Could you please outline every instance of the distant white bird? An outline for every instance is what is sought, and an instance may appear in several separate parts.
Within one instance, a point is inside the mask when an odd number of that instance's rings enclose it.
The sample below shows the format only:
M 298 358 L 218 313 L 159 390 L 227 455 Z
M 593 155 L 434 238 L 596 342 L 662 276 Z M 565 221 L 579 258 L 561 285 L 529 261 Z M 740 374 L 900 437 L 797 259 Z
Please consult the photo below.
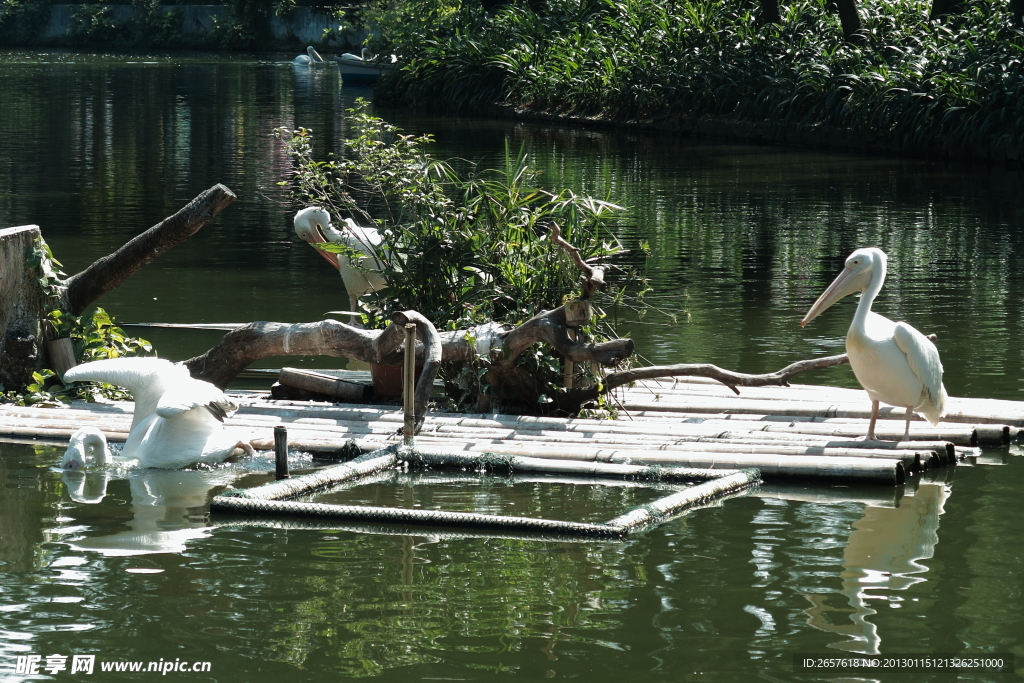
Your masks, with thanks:
M 338 59 L 352 61 L 367 61 L 374 60 L 376 57 L 368 47 L 362 47 L 359 56 L 352 53 L 343 53 Z
M 903 440 L 909 439 L 909 425 L 914 411 L 918 412 L 935 426 L 945 412 L 947 393 L 942 383 L 943 370 L 937 349 L 929 339 L 907 323 L 892 321 L 871 311 L 872 303 L 882 287 L 887 271 L 887 255 L 878 248 L 863 248 L 855 251 L 847 258 L 844 269 L 813 305 L 800 323 L 804 326 L 837 301 L 850 294 L 863 292 L 846 339 L 846 348 L 854 374 L 872 401 L 872 412 L 867 439 L 875 440 L 875 428 L 880 402 L 906 408 L 906 425 Z
M 69 370 L 64 377 L 64 382 L 97 381 L 125 387 L 134 395 L 135 407 L 131 428 L 122 452 L 123 459 L 137 459 L 143 467 L 174 469 L 200 462 L 210 463 L 223 461 L 239 448 L 248 453 L 254 453 L 251 445 L 228 432 L 223 425 L 224 418 L 236 411 L 237 407 L 224 393 L 210 383 L 192 378 L 184 366 L 160 358 L 116 358 L 85 363 Z M 90 451 L 97 455 L 97 464 L 104 464 L 100 458 L 109 458 L 105 442 L 99 447 L 95 435 L 87 430 L 79 430 L 73 437 L 62 466 L 68 467 L 85 466 Z
M 312 245 L 327 243 L 341 244 L 363 255 L 353 261 L 349 256 L 316 249 L 319 253 L 339 271 L 349 297 L 349 311 L 358 311 L 358 298 L 387 287 L 387 281 L 382 273 L 384 265 L 380 259 L 383 238 L 378 231 L 372 228 L 358 226 L 351 218 L 344 219 L 345 227 L 340 231 L 332 226 L 328 212 L 318 207 L 308 207 L 298 212 L 294 218 L 294 230 L 299 237 Z
M 325 61 L 312 46 L 307 46 L 307 54 L 298 56 L 293 59 L 293 63 L 297 65 L 302 65 L 313 66 L 319 63 L 323 63 Z

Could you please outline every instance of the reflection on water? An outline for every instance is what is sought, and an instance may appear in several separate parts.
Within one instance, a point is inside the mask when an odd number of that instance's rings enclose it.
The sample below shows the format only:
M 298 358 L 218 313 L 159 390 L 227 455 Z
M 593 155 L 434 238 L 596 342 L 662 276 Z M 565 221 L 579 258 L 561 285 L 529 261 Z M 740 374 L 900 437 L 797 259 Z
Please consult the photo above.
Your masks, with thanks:
M 776 486 L 680 518 L 623 542 L 562 542 L 420 533 L 374 534 L 343 528 L 262 528 L 206 517 L 205 499 L 220 486 L 255 484 L 273 465 L 257 458 L 214 470 L 113 472 L 79 478 L 54 470 L 63 448 L 0 445 L 0 679 L 14 654 L 91 653 L 122 660 L 209 659 L 216 681 L 319 680 L 337 676 L 440 679 L 572 677 L 596 681 L 766 678 L 791 681 L 794 652 L 1014 652 L 1024 656 L 1024 590 L 1020 452 L 991 451 L 949 481 L 926 481 L 900 489 Z M 891 273 L 877 310 L 939 335 L 950 393 L 1018 399 L 1024 361 L 1021 345 L 1021 176 L 997 170 L 487 121 L 386 113 L 412 132 L 436 132 L 438 156 L 494 161 L 506 142 L 527 145 L 551 183 L 614 198 L 632 207 L 619 229 L 629 246 L 648 241 L 657 295 L 690 308 L 692 322 L 669 325 L 611 310 L 652 362 L 709 361 L 748 372 L 765 370 L 840 347 L 854 303 L 839 304 L 806 332 L 795 324 L 854 247 L 874 243 L 890 252 Z M 68 272 L 78 271 L 219 181 L 234 189 L 240 199 L 207 227 L 99 302 L 122 320 L 187 322 L 306 321 L 346 305 L 336 274 L 291 235 L 291 207 L 278 183 L 289 171 L 288 159 L 269 132 L 276 126 L 313 128 L 320 153 L 341 150 L 343 112 L 364 90 L 343 87 L 331 69 L 295 71 L 289 58 L 0 52 L 0 224 L 38 223 Z M 599 487 L 572 481 L 471 482 L 468 475 L 437 484 L 392 475 L 330 494 L 323 500 L 431 506 L 600 521 L 658 494 L 643 486 Z M 156 331 L 149 335 L 166 358 L 184 358 L 209 348 L 220 333 Z M 853 384 L 848 368 L 807 379 Z
M 65 538 L 72 548 L 80 550 L 93 550 L 109 556 L 175 552 L 184 552 L 186 541 L 208 536 L 207 507 L 214 488 L 227 486 L 238 477 L 236 473 L 222 469 L 211 471 L 175 471 L 142 469 L 131 472 L 126 478 L 129 483 L 132 519 L 126 523 L 130 530 L 102 536 L 90 536 L 75 540 Z M 93 504 L 102 503 L 112 476 L 109 471 L 62 471 L 61 476 L 70 498 L 78 503 Z
M 1019 511 L 1019 467 L 979 467 L 899 489 L 775 486 L 675 520 L 623 542 L 561 542 L 429 532 L 363 533 L 339 525 L 286 522 L 275 528 L 207 517 L 205 502 L 220 486 L 254 484 L 244 477 L 266 477 L 271 464 L 265 456 L 209 470 L 68 473 L 56 469 L 62 448 L 2 446 L 0 478 L 7 490 L 50 492 L 45 497 L 0 497 L 0 591 L 0 656 L 19 653 L 103 653 L 111 659 L 158 659 L 171 653 L 214 662 L 216 680 L 252 680 L 270 670 L 320 681 L 323 675 L 464 678 L 502 671 L 529 677 L 566 676 L 613 680 L 627 674 L 678 681 L 678 670 L 701 671 L 734 680 L 770 673 L 787 680 L 793 652 L 938 652 L 977 648 L 1021 652 L 1020 569 L 1024 542 L 1004 524 L 987 525 L 991 511 Z M 383 474 L 374 480 L 316 496 L 326 502 L 460 509 L 530 516 L 603 519 L 664 493 L 633 483 L 598 488 L 586 480 L 481 478 L 474 474 Z
M 819 629 L 847 636 L 849 640 L 832 643 L 830 647 L 857 653 L 879 654 L 883 644 L 876 625 L 868 618 L 878 613 L 867 601 L 899 609 L 905 598 L 899 593 L 927 579 L 928 566 L 921 562 L 933 557 L 938 539 L 939 516 L 944 513 L 943 504 L 951 490 L 943 483 L 923 483 L 910 495 L 903 497 L 896 508 L 865 506 L 863 517 L 855 521 L 844 550 L 841 593 L 849 603 L 839 608 L 828 603 L 836 596 L 806 594 L 813 607 L 807 610 L 809 624 Z

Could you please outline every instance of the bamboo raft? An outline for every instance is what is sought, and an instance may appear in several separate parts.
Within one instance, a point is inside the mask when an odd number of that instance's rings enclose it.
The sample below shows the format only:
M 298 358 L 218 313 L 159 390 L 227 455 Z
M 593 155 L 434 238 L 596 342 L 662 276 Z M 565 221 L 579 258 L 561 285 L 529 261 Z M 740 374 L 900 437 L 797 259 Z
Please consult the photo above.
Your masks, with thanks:
M 978 455 L 978 445 L 1003 445 L 1020 438 L 1024 424 L 1024 403 L 975 399 L 951 399 L 953 418 L 934 427 L 923 421 L 912 422 L 910 442 L 856 440 L 867 431 L 867 401 L 863 391 L 801 385 L 789 387 L 743 388 L 741 397 L 714 381 L 689 378 L 685 381 L 645 381 L 615 395 L 621 407 L 618 419 L 563 418 L 482 414 L 430 413 L 416 441 L 417 448 L 472 454 L 516 456 L 548 460 L 709 469 L 758 468 L 766 482 L 799 479 L 900 484 L 909 475 Z M 235 395 L 242 408 L 225 423 L 247 434 L 256 449 L 272 450 L 274 426 L 288 427 L 290 449 L 324 454 L 369 452 L 401 442 L 402 411 L 392 406 L 318 403 L 271 400 L 258 391 Z M 94 403 L 77 402 L 69 408 L 0 406 L 0 438 L 67 440 L 76 429 L 89 425 L 99 428 L 112 441 L 124 441 L 131 425 L 132 402 Z M 883 438 L 897 439 L 903 435 L 903 410 L 884 409 L 878 424 L 877 433 Z

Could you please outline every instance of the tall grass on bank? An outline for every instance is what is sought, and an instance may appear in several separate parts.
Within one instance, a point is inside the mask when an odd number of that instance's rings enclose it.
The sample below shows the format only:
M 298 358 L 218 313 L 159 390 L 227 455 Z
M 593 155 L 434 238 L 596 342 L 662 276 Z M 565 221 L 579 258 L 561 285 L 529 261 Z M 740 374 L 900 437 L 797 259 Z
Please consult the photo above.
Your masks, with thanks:
M 798 0 L 785 6 L 782 25 L 757 26 L 748 5 L 735 0 L 550 0 L 548 12 L 540 16 L 517 4 L 489 16 L 471 1 L 397 32 L 384 27 L 383 37 L 406 62 L 401 72 L 381 88 L 383 98 L 411 102 L 443 102 L 455 109 L 502 101 L 540 108 L 614 117 L 708 115 L 746 120 L 828 125 L 890 133 L 898 139 L 919 143 L 939 137 L 953 144 L 969 144 L 994 135 L 1011 144 L 1024 144 L 1024 32 L 1014 26 L 1003 2 L 968 0 L 964 14 L 928 22 L 929 4 L 923 0 L 881 0 L 860 5 L 867 38 L 860 46 L 844 42 L 838 18 L 826 8 L 827 0 Z M 405 6 L 436 5 L 444 0 L 406 0 Z

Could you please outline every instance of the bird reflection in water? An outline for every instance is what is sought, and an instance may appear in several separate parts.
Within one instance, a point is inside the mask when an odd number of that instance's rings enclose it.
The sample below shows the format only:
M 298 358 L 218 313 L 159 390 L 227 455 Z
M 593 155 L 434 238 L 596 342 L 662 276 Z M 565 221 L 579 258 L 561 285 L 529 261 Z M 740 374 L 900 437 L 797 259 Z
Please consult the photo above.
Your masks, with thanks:
M 899 604 L 897 593 L 925 580 L 929 567 L 923 562 L 933 557 L 938 540 L 939 519 L 951 490 L 945 483 L 922 483 L 914 491 L 908 490 L 895 507 L 865 506 L 863 516 L 855 522 L 844 551 L 840 593 L 847 599 L 848 607 L 833 606 L 825 602 L 835 594 L 803 593 L 813 606 L 805 611 L 810 625 L 817 629 L 847 636 L 848 640 L 830 644 L 833 649 L 863 654 L 879 654 L 883 642 L 877 625 L 869 619 L 878 612 L 870 606 L 868 600 L 884 601 L 888 604 Z
M 109 556 L 183 552 L 188 541 L 209 536 L 210 530 L 206 517 L 206 507 L 213 489 L 230 483 L 238 476 L 234 470 L 215 470 L 211 471 L 179 470 L 172 471 L 147 469 L 133 471 L 127 477 L 130 487 L 132 520 L 127 523 L 128 530 L 108 535 L 86 538 L 70 542 L 75 549 L 96 551 Z M 71 498 L 79 503 L 99 504 L 107 494 L 107 486 L 118 474 L 107 471 L 86 472 L 80 471 L 62 471 L 62 478 Z

